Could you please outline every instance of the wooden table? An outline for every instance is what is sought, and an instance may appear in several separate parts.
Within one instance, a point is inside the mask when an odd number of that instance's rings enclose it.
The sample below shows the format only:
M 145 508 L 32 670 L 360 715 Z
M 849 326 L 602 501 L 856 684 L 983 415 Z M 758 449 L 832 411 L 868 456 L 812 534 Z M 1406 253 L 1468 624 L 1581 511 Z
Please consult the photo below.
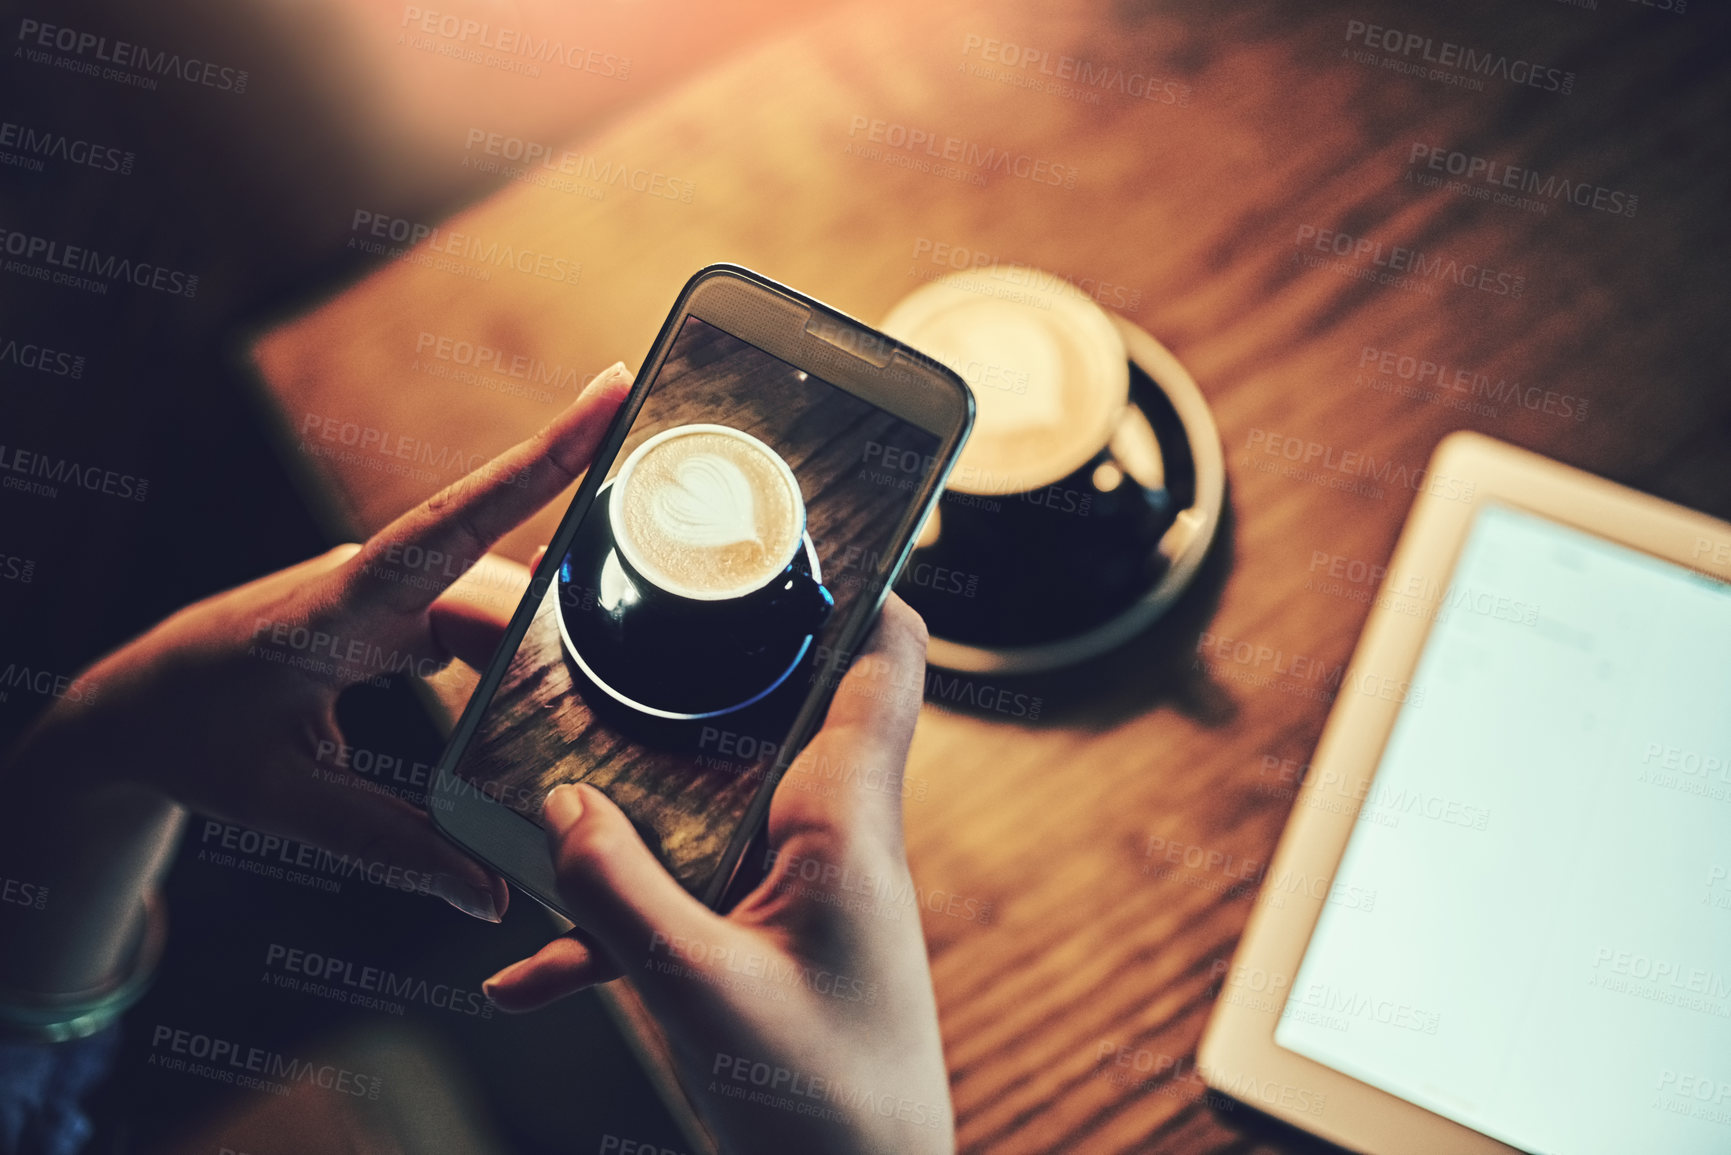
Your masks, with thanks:
M 369 531 L 461 470 L 313 454 L 330 421 L 412 437 L 432 462 L 490 455 L 524 435 L 609 360 L 640 358 L 680 284 L 701 263 L 735 259 L 871 320 L 926 279 L 981 259 L 1028 263 L 1066 276 L 1167 343 L 1191 368 L 1216 411 L 1227 453 L 1234 520 L 1200 589 L 1164 627 L 1084 670 L 1010 685 L 1041 702 L 1038 721 L 930 702 L 914 742 L 907 820 L 964 1149 L 971 1151 L 1251 1150 L 1201 1104 L 1192 1055 L 1254 894 L 1220 868 L 1162 870 L 1166 849 L 1193 845 L 1246 864 L 1269 858 L 1329 703 L 1305 680 L 1277 677 L 1253 689 L 1207 639 L 1243 640 L 1331 668 L 1347 659 L 1413 494 L 1398 484 L 1373 495 L 1288 478 L 1266 468 L 1284 437 L 1418 469 L 1447 430 L 1473 427 L 1723 517 L 1731 514 L 1731 396 L 1725 340 L 1729 89 L 1711 70 L 1725 31 L 1721 15 L 1602 0 L 1597 9 L 1543 2 L 1403 11 L 1392 7 L 922 3 L 852 7 L 706 73 L 572 149 L 662 178 L 656 191 L 555 174 L 517 183 L 439 227 L 446 253 L 471 251 L 452 232 L 582 265 L 574 284 L 423 248 L 261 340 L 256 356 L 288 434 L 348 533 Z M 1447 41 L 1491 60 L 1488 76 L 1424 62 Z M 505 543 L 520 558 L 549 533 L 551 513 Z M 1115 1065 L 1121 1047 L 1146 1054 L 1153 1076 Z

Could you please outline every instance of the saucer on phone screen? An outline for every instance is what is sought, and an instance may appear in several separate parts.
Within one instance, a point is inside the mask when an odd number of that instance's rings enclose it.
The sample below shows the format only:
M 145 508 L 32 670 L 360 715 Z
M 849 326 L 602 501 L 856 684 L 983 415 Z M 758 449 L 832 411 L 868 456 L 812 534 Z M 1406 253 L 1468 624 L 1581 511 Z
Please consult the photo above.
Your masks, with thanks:
M 579 528 L 557 574 L 557 619 L 564 650 L 578 669 L 580 688 L 602 695 L 611 704 L 651 718 L 673 721 L 695 721 L 729 714 L 761 702 L 789 680 L 813 648 L 813 635 L 761 634 L 746 641 L 711 639 L 696 631 L 665 652 L 649 652 L 626 641 L 626 619 L 641 594 L 619 560 L 606 517 L 611 480 L 601 488 Z M 792 564 L 821 582 L 821 573 L 815 547 L 808 534 Z

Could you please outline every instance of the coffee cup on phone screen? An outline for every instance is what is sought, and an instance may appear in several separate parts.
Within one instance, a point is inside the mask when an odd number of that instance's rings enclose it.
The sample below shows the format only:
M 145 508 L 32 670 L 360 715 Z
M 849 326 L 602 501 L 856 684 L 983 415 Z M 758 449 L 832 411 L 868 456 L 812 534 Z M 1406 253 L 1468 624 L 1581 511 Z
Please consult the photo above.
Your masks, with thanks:
M 756 437 L 728 426 L 698 422 L 664 430 L 643 441 L 623 462 L 605 495 L 608 522 L 619 563 L 639 595 L 625 617 L 626 642 L 695 646 L 697 651 L 759 638 L 766 640 L 810 635 L 823 626 L 834 600 L 811 570 L 805 551 L 806 509 L 797 479 L 780 454 Z

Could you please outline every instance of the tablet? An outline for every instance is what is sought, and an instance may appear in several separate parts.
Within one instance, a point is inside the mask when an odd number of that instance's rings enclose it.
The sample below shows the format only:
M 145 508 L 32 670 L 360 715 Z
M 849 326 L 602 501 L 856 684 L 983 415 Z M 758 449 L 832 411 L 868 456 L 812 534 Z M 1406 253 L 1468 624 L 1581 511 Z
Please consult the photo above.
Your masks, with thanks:
M 1438 447 L 1336 699 L 1237 953 L 1224 972 L 1197 1066 L 1212 1090 L 1342 1147 L 1368 1154 L 1519 1151 L 1556 1155 L 1731 1152 L 1731 526 L 1476 434 L 1453 434 Z

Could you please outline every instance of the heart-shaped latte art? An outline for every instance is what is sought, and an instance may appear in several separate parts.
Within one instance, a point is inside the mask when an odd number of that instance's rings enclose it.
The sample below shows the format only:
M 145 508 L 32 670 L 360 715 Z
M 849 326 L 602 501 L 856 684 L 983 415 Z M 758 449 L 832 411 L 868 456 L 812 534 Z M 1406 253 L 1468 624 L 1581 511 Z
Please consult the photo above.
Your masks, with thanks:
M 753 496 L 748 480 L 738 465 L 717 454 L 694 454 L 678 466 L 673 482 L 656 493 L 651 506 L 656 524 L 668 538 L 682 545 L 715 548 L 758 539 Z

